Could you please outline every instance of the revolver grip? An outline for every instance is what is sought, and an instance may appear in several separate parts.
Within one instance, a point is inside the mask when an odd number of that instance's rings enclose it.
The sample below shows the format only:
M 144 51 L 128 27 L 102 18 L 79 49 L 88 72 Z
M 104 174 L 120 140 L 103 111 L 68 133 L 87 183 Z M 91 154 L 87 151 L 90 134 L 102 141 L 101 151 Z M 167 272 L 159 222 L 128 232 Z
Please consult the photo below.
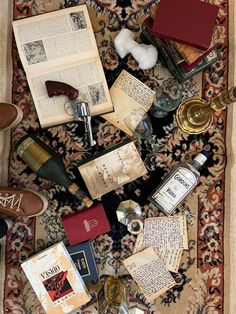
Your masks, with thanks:
M 79 93 L 78 90 L 67 84 L 62 82 L 49 80 L 45 82 L 48 95 L 50 97 L 62 95 L 64 95 L 68 96 L 69 100 L 73 100 L 77 98 Z

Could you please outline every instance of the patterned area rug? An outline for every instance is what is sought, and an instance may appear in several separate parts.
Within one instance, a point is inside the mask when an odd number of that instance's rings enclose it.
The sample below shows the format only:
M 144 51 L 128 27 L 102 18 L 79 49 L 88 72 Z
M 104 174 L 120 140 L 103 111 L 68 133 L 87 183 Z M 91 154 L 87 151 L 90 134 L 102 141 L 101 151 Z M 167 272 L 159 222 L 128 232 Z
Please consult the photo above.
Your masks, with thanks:
M 224 220 L 224 173 L 226 161 L 225 146 L 225 134 L 226 112 L 215 114 L 214 123 L 207 133 L 199 135 L 185 135 L 176 126 L 174 113 L 170 113 L 167 117 L 158 120 L 152 119 L 154 130 L 152 142 L 140 141 L 137 137 L 133 139 L 149 171 L 148 175 L 137 180 L 102 197 L 103 203 L 112 228 L 111 232 L 92 240 L 101 281 L 108 275 L 123 277 L 129 287 L 131 304 L 137 304 L 148 313 L 164 314 L 171 313 L 223 313 L 224 303 L 224 274 L 223 270 L 224 262 L 223 242 Z M 44 312 L 29 283 L 22 272 L 20 264 L 30 256 L 61 240 L 68 244 L 61 222 L 61 216 L 76 212 L 78 205 L 62 187 L 36 177 L 17 156 L 14 150 L 14 145 L 19 138 L 28 132 L 34 132 L 46 143 L 62 154 L 68 173 L 80 183 L 79 173 L 76 166 L 82 160 L 97 151 L 101 151 L 108 147 L 125 139 L 126 135 L 98 116 L 93 121 L 93 131 L 96 136 L 97 144 L 93 150 L 88 151 L 86 142 L 83 138 L 83 131 L 80 125 L 73 123 L 43 130 L 40 128 L 24 72 L 15 44 L 13 44 L 14 79 L 13 84 L 13 101 L 24 109 L 25 119 L 12 133 L 12 137 L 9 173 L 9 185 L 29 188 L 41 191 L 49 200 L 49 208 L 43 215 L 37 218 L 16 220 L 7 238 L 6 247 L 2 247 L 1 254 L 5 261 L 5 279 L 3 291 L 3 313 L 28 313 L 39 314 Z M 147 195 L 156 185 L 160 178 L 181 160 L 189 161 L 202 149 L 210 152 L 211 156 L 201 171 L 201 183 L 196 190 L 177 211 L 186 214 L 188 225 L 189 251 L 184 252 L 178 274 L 173 274 L 177 285 L 152 303 L 148 303 L 123 266 L 122 260 L 131 255 L 136 238 L 128 233 L 125 227 L 117 222 L 115 211 L 120 201 L 131 198 L 141 204 L 144 218 L 162 215 L 153 205 L 147 202 Z M 101 58 L 109 87 L 124 68 L 154 90 L 164 81 L 169 87 L 170 93 L 177 83 L 159 62 L 150 70 L 141 71 L 135 61 L 130 55 L 120 60 L 113 46 L 113 38 L 123 26 L 140 34 L 143 21 L 157 1 L 109 0 L 87 0 L 87 4 L 94 29 Z M 220 52 L 222 58 L 202 74 L 202 87 L 194 80 L 189 80 L 180 85 L 185 98 L 201 93 L 206 100 L 227 88 L 228 44 L 227 40 L 228 24 L 227 0 L 210 0 L 221 8 L 217 21 L 221 39 Z M 21 0 L 14 0 L 14 20 L 84 3 L 78 0 L 54 0 L 50 1 L 36 0 L 27 1 Z M 93 296 L 92 302 L 75 313 L 99 313 L 92 284 L 90 290 Z

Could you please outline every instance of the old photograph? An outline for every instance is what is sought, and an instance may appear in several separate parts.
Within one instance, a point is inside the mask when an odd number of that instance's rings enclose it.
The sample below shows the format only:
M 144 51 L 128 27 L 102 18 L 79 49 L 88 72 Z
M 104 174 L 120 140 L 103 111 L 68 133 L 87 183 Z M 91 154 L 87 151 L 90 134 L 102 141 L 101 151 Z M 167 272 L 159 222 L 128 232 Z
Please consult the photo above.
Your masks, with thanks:
M 105 91 L 102 83 L 96 83 L 98 84 L 89 85 L 88 87 L 90 96 L 92 101 L 92 105 L 97 105 L 103 103 L 105 103 L 107 101 Z
M 70 14 L 70 21 L 72 26 L 72 30 L 75 31 L 80 30 L 78 29 L 83 29 L 87 28 L 87 25 L 85 17 L 83 12 L 75 12 Z
M 37 41 L 26 43 L 24 45 L 24 49 L 25 55 L 29 65 L 47 61 L 47 57 L 43 43 L 42 39 Z

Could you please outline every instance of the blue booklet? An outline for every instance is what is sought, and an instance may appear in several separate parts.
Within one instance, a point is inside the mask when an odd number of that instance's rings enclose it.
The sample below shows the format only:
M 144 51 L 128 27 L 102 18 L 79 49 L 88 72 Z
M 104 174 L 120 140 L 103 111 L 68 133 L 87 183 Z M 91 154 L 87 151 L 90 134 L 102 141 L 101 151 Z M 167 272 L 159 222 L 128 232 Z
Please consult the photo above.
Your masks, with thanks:
M 81 243 L 67 247 L 67 249 L 73 261 L 81 276 L 85 283 L 87 283 L 98 279 L 99 275 L 98 274 L 97 266 L 94 258 L 93 251 L 91 245 L 89 241 L 88 241 Z

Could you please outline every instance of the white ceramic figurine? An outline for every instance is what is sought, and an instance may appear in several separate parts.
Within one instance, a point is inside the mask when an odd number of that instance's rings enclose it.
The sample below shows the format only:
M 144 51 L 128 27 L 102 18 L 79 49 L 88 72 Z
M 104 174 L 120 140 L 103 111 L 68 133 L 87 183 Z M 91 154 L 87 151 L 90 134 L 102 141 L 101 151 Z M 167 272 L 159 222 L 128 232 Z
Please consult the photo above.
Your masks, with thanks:
M 144 70 L 149 69 L 153 67 L 157 61 L 157 58 L 158 54 L 156 48 L 152 45 L 140 44 L 135 41 L 135 34 L 131 31 L 128 29 L 122 29 L 118 34 L 115 39 L 114 42 L 117 52 L 121 58 L 123 58 L 129 53 L 133 54 L 132 55 L 138 63 L 140 68 Z

